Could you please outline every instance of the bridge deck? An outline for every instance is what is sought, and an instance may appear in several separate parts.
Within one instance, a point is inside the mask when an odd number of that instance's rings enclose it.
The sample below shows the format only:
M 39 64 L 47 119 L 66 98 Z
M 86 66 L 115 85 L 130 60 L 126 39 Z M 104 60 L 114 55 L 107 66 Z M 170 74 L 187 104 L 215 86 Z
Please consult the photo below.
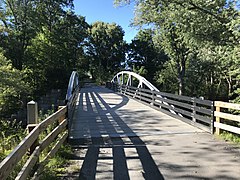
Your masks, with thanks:
M 77 158 L 80 164 L 77 176 L 83 179 L 167 179 L 185 178 L 198 179 L 203 179 L 207 178 L 220 179 L 240 179 L 240 154 L 238 150 L 234 150 L 229 146 L 223 142 L 217 141 L 209 134 L 197 128 L 191 126 L 142 104 L 126 97 L 117 94 L 105 88 L 94 86 L 87 86 L 80 91 L 79 100 L 70 132 L 70 142 L 77 147 L 81 147 Z

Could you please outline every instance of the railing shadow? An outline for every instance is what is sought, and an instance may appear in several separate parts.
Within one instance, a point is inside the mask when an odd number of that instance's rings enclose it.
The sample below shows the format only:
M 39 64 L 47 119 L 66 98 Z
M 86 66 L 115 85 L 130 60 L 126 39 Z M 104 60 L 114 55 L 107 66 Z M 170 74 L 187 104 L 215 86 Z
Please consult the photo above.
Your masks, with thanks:
M 127 161 L 133 159 L 140 161 L 142 167 L 141 173 L 143 178 L 151 180 L 156 179 L 160 180 L 164 178 L 157 166 L 148 149 L 145 143 L 141 139 L 123 120 L 116 112 L 116 110 L 125 105 L 130 100 L 126 97 L 122 95 L 122 101 L 118 104 L 113 107 L 110 106 L 100 95 L 101 92 L 92 91 L 88 92 L 85 92 L 85 97 L 87 109 L 87 113 L 91 114 L 92 124 L 92 130 L 90 127 L 91 142 L 86 143 L 87 151 L 84 158 L 82 158 L 83 162 L 79 175 L 79 179 L 96 179 L 97 169 L 99 161 L 105 158 L 100 155 L 101 148 L 110 148 L 112 153 L 108 154 L 110 155 L 106 159 L 113 162 L 112 170 L 110 169 L 108 170 L 113 172 L 113 179 L 130 179 L 129 169 Z M 130 157 L 125 154 L 130 149 L 134 149 L 136 153 L 135 157 Z M 81 97 L 79 101 L 83 101 L 83 97 Z M 80 107 L 84 103 L 79 102 Z

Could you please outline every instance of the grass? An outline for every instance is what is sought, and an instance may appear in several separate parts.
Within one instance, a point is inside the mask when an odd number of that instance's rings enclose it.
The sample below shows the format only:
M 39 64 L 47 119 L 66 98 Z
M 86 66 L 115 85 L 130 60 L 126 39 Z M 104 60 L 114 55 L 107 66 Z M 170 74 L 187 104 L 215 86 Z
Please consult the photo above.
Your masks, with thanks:
M 26 130 L 22 129 L 21 125 L 15 121 L 4 120 L 0 120 L 0 162 L 9 155 L 12 151 L 21 141 L 26 135 Z M 26 156 L 24 156 L 20 162 L 16 165 L 13 171 L 12 171 L 7 179 L 10 180 L 15 178 L 25 162 L 26 162 Z
M 19 123 L 14 122 L 5 120 L 0 120 L 0 162 L 16 147 L 27 134 L 27 130 L 22 128 Z M 70 154 L 72 154 L 72 150 L 70 146 L 64 143 L 53 158 L 50 159 L 44 168 L 44 170 L 40 179 L 50 179 L 48 180 L 58 179 L 60 178 L 58 178 L 60 174 L 64 174 L 66 171 L 66 165 L 69 164 L 68 161 Z M 21 169 L 28 158 L 26 154 L 22 159 L 16 166 L 7 179 L 10 180 L 15 178 Z M 40 142 L 45 137 L 51 132 L 56 124 L 53 125 L 48 127 L 40 136 Z M 39 119 L 41 121 L 43 120 L 51 114 L 53 113 L 53 109 L 44 114 L 42 112 L 38 113 L 40 114 Z M 42 157 L 46 157 L 48 151 L 42 151 L 40 158 L 40 162 L 42 158 Z
M 15 122 L 17 121 L 0 120 L 0 161 L 1 161 L 17 146 L 26 135 L 26 132 L 23 128 L 22 130 L 20 123 Z
M 66 173 L 66 167 L 69 163 L 68 161 L 69 157 L 72 153 L 72 149 L 71 149 L 70 145 L 64 144 L 66 145 L 62 145 L 60 149 L 59 149 L 57 153 L 54 157 L 50 159 L 46 166 L 45 165 L 44 170 L 42 174 L 41 175 L 40 180 L 50 180 L 59 179 L 59 175 L 60 176 L 65 173 Z
M 68 160 L 71 153 L 72 155 L 72 150 L 70 145 L 66 144 L 63 144 L 56 154 L 55 155 L 55 156 L 49 159 L 47 164 L 44 166 L 44 170 L 41 174 L 40 179 L 45 180 L 49 180 L 58 179 L 59 175 L 66 173 L 66 165 L 68 165 Z M 51 125 L 52 126 L 48 126 L 44 132 L 40 134 L 39 140 L 41 141 L 42 140 L 56 127 L 57 123 L 56 121 L 56 123 Z M 49 147 L 44 150 L 40 157 L 40 162 L 44 159 L 47 154 L 53 146 L 55 144 L 54 142 L 50 144 Z M 45 114 L 44 115 L 41 111 L 40 114 L 40 121 L 42 121 L 45 119 L 54 112 L 54 110 L 50 110 Z
M 240 145 L 240 135 L 234 134 L 229 132 L 223 131 L 220 135 L 220 137 L 226 141 L 229 141 L 237 144 Z

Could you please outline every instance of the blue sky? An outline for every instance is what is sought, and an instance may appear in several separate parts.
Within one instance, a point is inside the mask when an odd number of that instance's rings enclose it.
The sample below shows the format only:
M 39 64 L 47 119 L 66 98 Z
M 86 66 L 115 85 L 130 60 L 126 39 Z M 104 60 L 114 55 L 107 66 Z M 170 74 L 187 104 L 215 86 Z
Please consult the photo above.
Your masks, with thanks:
M 125 40 L 129 43 L 135 36 L 137 32 L 137 28 L 130 27 L 131 19 L 133 19 L 134 15 L 134 8 L 133 4 L 124 6 L 125 7 L 114 7 L 113 0 L 74 0 L 74 2 L 75 10 L 76 14 L 86 17 L 86 21 L 90 24 L 97 21 L 101 21 L 110 23 L 114 22 L 122 27 L 125 32 L 124 40 Z

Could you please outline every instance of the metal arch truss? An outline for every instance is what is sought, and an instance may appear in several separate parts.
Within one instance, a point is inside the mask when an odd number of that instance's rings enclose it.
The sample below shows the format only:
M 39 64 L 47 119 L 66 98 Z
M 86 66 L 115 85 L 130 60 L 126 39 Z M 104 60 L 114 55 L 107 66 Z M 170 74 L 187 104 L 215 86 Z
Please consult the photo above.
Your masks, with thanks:
M 132 86 L 133 85 L 132 81 L 134 76 L 139 82 L 137 88 L 143 88 L 144 86 L 149 88 L 150 90 L 159 92 L 159 90 L 153 85 L 143 77 L 133 72 L 127 71 L 122 71 L 118 73 L 117 73 L 111 81 L 111 82 L 116 83 L 120 85 Z M 125 82 L 125 76 L 126 74 L 127 78 L 126 84 L 124 84 Z
M 111 81 L 113 83 L 115 83 L 119 85 L 132 86 L 133 86 L 133 77 L 134 77 L 139 80 L 139 82 L 137 88 L 144 88 L 144 86 L 149 88 L 151 91 L 155 91 L 160 92 L 158 89 L 143 77 L 138 74 L 135 73 L 130 71 L 122 71 L 118 73 L 117 73 Z M 183 114 L 177 113 L 173 110 L 169 109 L 169 110 L 172 114 L 179 115 L 180 117 L 184 117 L 181 115 Z M 169 105 L 167 102 L 163 102 L 159 100 L 154 100 L 157 102 L 162 103 L 166 105 Z M 126 84 L 124 84 L 125 80 L 125 76 L 123 75 L 126 75 L 128 79 L 127 78 Z M 161 95 L 158 95 L 156 96 L 162 98 L 167 99 L 166 97 L 162 97 Z M 173 109 L 175 109 L 174 105 L 170 105 Z

